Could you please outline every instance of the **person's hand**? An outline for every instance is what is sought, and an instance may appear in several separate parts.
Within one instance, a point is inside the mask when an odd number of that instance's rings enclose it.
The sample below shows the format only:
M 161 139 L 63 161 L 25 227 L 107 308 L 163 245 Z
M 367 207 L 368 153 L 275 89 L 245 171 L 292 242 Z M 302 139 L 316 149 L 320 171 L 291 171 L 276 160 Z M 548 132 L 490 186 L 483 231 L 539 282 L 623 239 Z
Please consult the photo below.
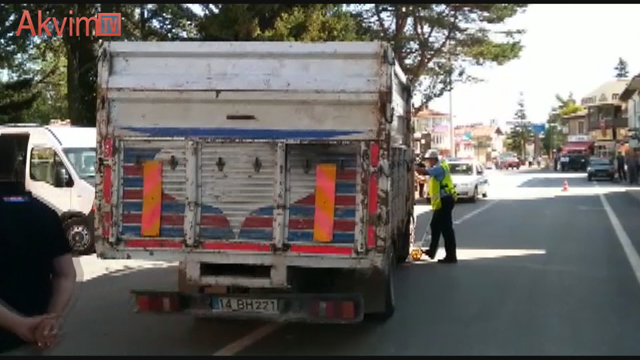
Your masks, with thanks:
M 38 347 L 43 348 L 48 348 L 54 344 L 57 339 L 61 329 L 62 321 L 61 317 L 56 314 L 47 314 L 45 319 L 42 320 L 35 330 L 34 336 Z
M 26 317 L 20 317 L 16 323 L 11 330 L 14 334 L 21 338 L 24 341 L 31 344 L 36 343 L 36 331 L 41 324 L 44 320 L 49 318 L 49 316 L 43 315 L 42 316 Z

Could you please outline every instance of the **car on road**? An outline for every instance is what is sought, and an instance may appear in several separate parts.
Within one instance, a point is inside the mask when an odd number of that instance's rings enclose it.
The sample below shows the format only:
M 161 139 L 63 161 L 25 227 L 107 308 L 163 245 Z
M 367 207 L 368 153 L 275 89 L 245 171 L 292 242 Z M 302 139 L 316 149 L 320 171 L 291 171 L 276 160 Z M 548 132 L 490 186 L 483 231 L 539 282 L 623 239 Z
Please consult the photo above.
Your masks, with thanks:
M 588 181 L 600 178 L 608 179 L 609 181 L 613 181 L 615 174 L 615 167 L 612 159 L 603 158 L 591 157 L 588 162 L 587 173 L 587 177 Z
M 459 200 L 466 199 L 475 202 L 479 196 L 486 198 L 488 190 L 488 179 L 485 173 L 485 170 L 479 162 L 459 160 L 459 161 L 448 162 L 452 178 Z
M 561 167 L 561 171 L 565 172 L 568 171 L 586 171 L 587 169 L 588 158 L 584 153 L 580 152 L 569 152 L 562 154 L 560 159 Z
M 508 152 L 500 155 L 498 163 L 498 167 L 501 169 L 519 169 L 521 165 L 521 162 L 517 156 L 513 153 Z

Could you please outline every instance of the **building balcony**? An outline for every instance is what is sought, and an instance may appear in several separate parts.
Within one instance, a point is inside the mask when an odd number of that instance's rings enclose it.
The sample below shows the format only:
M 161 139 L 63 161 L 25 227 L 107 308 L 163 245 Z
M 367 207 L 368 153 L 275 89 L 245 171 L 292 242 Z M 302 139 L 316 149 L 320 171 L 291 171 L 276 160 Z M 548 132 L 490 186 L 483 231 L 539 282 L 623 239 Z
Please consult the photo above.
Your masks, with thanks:
M 606 119 L 604 123 L 604 129 L 612 129 L 613 127 L 618 128 L 628 128 L 628 121 L 627 117 L 618 117 L 610 119 Z M 588 123 L 588 131 L 602 130 L 601 124 L 599 120 L 591 119 Z

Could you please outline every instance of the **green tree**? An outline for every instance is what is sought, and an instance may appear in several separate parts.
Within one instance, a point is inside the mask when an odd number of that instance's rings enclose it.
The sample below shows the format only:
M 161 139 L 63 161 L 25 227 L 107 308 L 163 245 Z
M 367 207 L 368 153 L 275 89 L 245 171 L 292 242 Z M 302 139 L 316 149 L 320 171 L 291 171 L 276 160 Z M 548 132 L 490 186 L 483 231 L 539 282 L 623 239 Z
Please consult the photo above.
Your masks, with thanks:
M 368 4 L 355 6 L 355 13 L 361 20 L 371 39 L 389 42 L 393 45 L 395 57 L 411 83 L 421 95 L 423 104 L 427 104 L 453 87 L 454 83 L 480 80 L 465 71 L 471 65 L 479 66 L 489 64 L 502 65 L 514 59 L 518 58 L 523 48 L 519 39 L 525 30 L 497 28 L 507 20 L 526 9 L 527 4 Z
M 197 26 L 201 40 L 218 41 L 349 41 L 366 39 L 364 32 L 359 26 L 358 20 L 340 4 L 289 4 L 285 5 L 267 4 L 252 5 L 242 4 L 212 4 L 204 6 L 205 15 Z
M 520 93 L 520 97 L 517 103 L 517 108 L 513 118 L 516 122 L 507 136 L 507 148 L 511 151 L 519 154 L 522 158 L 526 158 L 526 144 L 532 139 L 533 135 L 530 124 L 527 121 L 527 117 L 524 99 L 522 93 Z
M 542 145 L 546 153 L 548 153 L 560 146 L 567 140 L 562 130 L 567 124 L 562 119 L 562 117 L 573 115 L 585 110 L 583 107 L 576 103 L 572 93 L 568 93 L 570 94 L 565 98 L 558 94 L 555 96 L 557 103 L 550 111 L 547 121 L 547 129 L 546 129 L 542 139 Z
M 40 43 L 30 55 L 28 61 L 32 64 L 33 72 L 42 78 L 35 87 L 41 95 L 33 104 L 31 108 L 24 112 L 23 117 L 27 122 L 47 123 L 52 119 L 65 119 L 69 118 L 67 96 L 67 76 L 66 71 L 67 67 L 66 52 L 62 39 L 59 38 L 47 43 Z
M 37 100 L 40 94 L 34 90 L 35 78 L 23 78 L 15 80 L 0 83 L 0 123 L 6 123 L 23 122 L 23 113 L 32 107 L 33 103 Z
M 629 74 L 628 65 L 627 61 L 620 57 L 617 64 L 614 68 L 615 72 L 615 76 L 618 80 L 619 79 L 627 78 Z
M 52 36 L 33 37 L 29 31 L 23 31 L 19 37 L 14 35 L 20 23 L 22 11 L 27 10 L 34 16 L 39 9 L 44 17 L 56 18 L 60 23 L 72 10 L 75 17 L 92 17 L 98 12 L 116 12 L 122 14 L 122 35 L 120 40 L 177 40 L 196 35 L 195 24 L 198 18 L 188 5 L 182 4 L 48 4 L 41 5 L 22 4 L 0 5 L 0 22 L 3 26 L 0 32 L 0 68 L 15 73 L 25 72 L 26 64 L 36 64 L 36 68 L 46 72 L 56 66 L 55 77 L 45 84 L 48 88 L 42 101 L 34 102 L 33 116 L 41 120 L 52 117 L 62 117 L 66 112 L 75 124 L 94 125 L 96 108 L 97 52 L 101 42 L 92 34 L 88 35 L 82 32 L 76 36 L 70 36 L 67 31 L 63 33 L 61 46 L 59 37 L 52 31 Z M 42 56 L 44 64 L 37 60 L 28 56 L 36 51 Z M 52 63 L 55 55 L 67 69 L 62 69 Z M 66 76 L 64 87 L 58 86 L 62 76 Z M 47 110 L 46 101 L 57 105 Z M 66 97 L 64 107 L 59 99 L 61 95 Z M 31 74 L 35 69 L 28 69 Z

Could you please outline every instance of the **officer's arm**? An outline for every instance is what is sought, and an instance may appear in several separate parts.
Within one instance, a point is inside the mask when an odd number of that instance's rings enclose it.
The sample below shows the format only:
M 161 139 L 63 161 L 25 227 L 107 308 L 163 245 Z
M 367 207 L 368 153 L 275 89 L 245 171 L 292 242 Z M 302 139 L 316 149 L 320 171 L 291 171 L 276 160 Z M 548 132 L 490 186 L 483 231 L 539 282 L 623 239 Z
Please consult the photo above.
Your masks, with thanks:
M 50 253 L 52 260 L 53 269 L 52 280 L 52 295 L 47 312 L 51 314 L 63 315 L 72 298 L 75 286 L 76 278 L 76 272 L 69 244 L 60 219 L 55 213 L 50 213 L 49 224 L 49 243 L 51 244 Z
M 48 313 L 62 315 L 65 311 L 71 300 L 74 291 L 76 279 L 76 271 L 73 262 L 72 255 L 69 253 L 54 259 L 53 263 L 54 267 L 54 273 L 52 279 L 53 291 L 52 298 L 49 304 Z
M 16 313 L 0 301 L 0 328 L 7 330 L 15 334 L 20 326 L 21 322 L 24 318 L 20 315 Z
M 429 175 L 435 179 L 436 181 L 441 182 L 444 180 L 445 175 L 445 171 L 442 167 L 441 165 L 436 165 L 428 170 Z

